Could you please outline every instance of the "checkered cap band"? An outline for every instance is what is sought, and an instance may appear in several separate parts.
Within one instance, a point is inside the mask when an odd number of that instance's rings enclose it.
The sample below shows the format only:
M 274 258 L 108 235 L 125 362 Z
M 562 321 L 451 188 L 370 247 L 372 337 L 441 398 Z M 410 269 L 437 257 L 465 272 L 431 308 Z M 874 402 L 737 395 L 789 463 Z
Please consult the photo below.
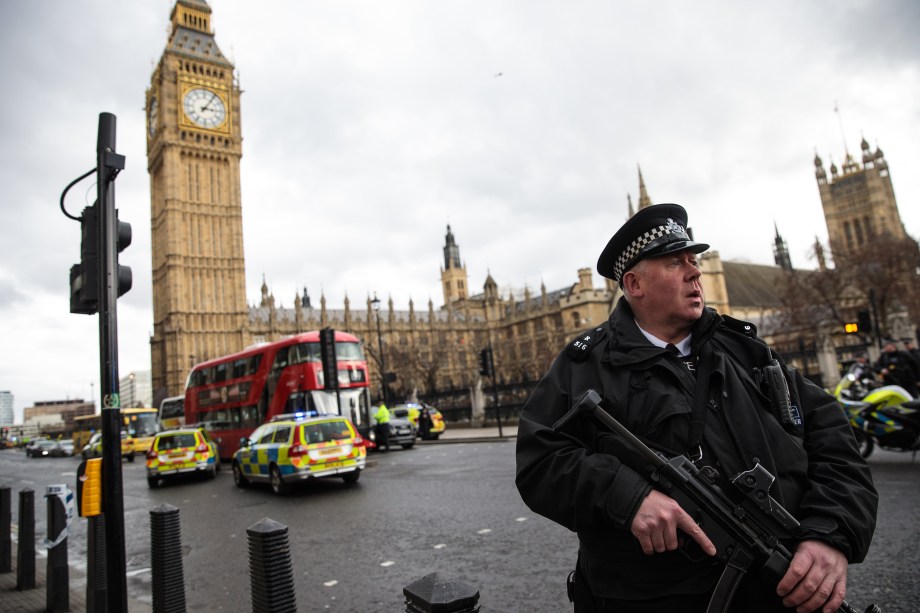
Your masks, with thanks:
M 616 281 L 620 280 L 625 272 L 626 267 L 638 256 L 645 251 L 656 247 L 667 242 L 672 242 L 676 240 L 690 240 L 689 236 L 683 226 L 669 218 L 666 224 L 657 226 L 645 232 L 633 241 L 616 260 L 613 269 Z

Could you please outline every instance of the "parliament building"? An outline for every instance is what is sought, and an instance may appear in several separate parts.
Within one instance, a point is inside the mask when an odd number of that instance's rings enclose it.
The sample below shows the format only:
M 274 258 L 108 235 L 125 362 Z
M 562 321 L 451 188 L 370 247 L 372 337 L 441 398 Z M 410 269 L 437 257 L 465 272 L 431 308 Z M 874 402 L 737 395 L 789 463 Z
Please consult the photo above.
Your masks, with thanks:
M 382 344 L 392 399 L 419 397 L 436 404 L 467 405 L 484 386 L 480 371 L 480 351 L 491 346 L 503 406 L 519 404 L 567 341 L 579 333 L 606 320 L 619 295 L 617 285 L 605 278 L 596 286 L 591 267 L 573 271 L 571 284 L 561 288 L 502 290 L 490 273 L 484 281 L 470 281 L 454 231 L 447 225 L 440 269 L 443 294 L 442 305 L 408 303 L 408 310 L 395 309 L 391 297 L 385 304 L 368 295 L 354 305 L 346 295 L 341 305 L 329 305 L 323 294 L 316 305 L 306 291 L 294 295 L 291 308 L 281 308 L 264 281 L 257 302 L 249 304 L 246 297 L 240 178 L 242 150 L 240 87 L 232 64 L 217 46 L 211 25 L 211 9 L 205 0 L 177 0 L 172 10 L 169 39 L 146 92 L 148 171 L 150 175 L 154 326 L 150 341 L 153 402 L 182 393 L 188 372 L 195 363 L 235 352 L 257 342 L 273 341 L 296 333 L 328 327 L 344 330 L 363 339 L 372 374 L 372 397 L 382 396 L 379 348 Z M 816 157 L 818 185 L 827 220 L 831 250 L 837 252 L 887 228 L 903 233 L 882 151 L 871 152 L 865 144 L 862 168 L 848 156 L 841 175 L 834 166 L 829 179 Z M 785 243 L 776 230 L 776 267 L 723 262 L 715 250 L 701 256 L 706 304 L 722 313 L 759 322 L 777 310 L 776 281 L 791 265 Z M 640 170 L 638 208 L 651 205 Z

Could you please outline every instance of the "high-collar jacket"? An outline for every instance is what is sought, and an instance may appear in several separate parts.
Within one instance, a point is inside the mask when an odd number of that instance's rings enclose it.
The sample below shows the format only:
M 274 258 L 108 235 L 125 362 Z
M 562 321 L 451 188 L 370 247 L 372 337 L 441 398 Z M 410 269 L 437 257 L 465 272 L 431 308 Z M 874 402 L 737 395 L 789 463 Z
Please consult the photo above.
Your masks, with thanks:
M 568 347 L 556 359 L 522 410 L 518 429 L 516 484 L 525 503 L 534 511 L 578 533 L 579 557 L 595 595 L 612 598 L 641 598 L 651 593 L 697 591 L 711 588 L 722 569 L 711 557 L 694 563 L 680 551 L 646 556 L 629 530 L 633 517 L 652 486 L 646 466 L 635 460 L 621 440 L 593 418 L 580 417 L 556 432 L 552 427 L 589 388 L 603 396 L 603 408 L 656 450 L 671 456 L 691 451 L 688 439 L 695 388 L 702 384 L 681 359 L 649 342 L 638 328 L 628 304 L 622 298 L 607 322 Z M 702 444 L 705 460 L 728 478 L 759 463 L 776 477 L 770 494 L 801 522 L 795 539 L 819 539 L 842 551 L 852 563 L 864 559 L 874 530 L 878 498 L 867 465 L 859 453 L 846 416 L 834 398 L 790 368 L 786 369 L 793 399 L 804 422 L 798 427 L 783 428 L 757 382 L 753 370 L 766 364 L 771 353 L 752 325 L 726 318 L 707 308 L 692 330 L 693 355 L 710 354 L 709 396 Z

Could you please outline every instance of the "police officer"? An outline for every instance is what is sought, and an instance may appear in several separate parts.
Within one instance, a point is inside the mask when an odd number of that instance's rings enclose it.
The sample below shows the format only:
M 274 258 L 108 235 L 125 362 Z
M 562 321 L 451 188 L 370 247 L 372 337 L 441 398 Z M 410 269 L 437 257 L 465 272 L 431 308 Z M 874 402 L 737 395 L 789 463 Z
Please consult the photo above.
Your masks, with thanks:
M 899 350 L 894 339 L 885 339 L 882 352 L 875 365 L 876 371 L 880 373 L 886 385 L 900 385 L 915 399 L 918 395 L 917 384 L 920 380 L 920 366 L 908 352 Z
M 846 417 L 833 398 L 786 366 L 780 368 L 793 402 L 782 407 L 762 386 L 764 368 L 779 358 L 756 334 L 753 324 L 730 319 L 705 306 L 698 255 L 709 247 L 689 238 L 685 208 L 675 204 L 658 204 L 640 210 L 617 231 L 599 257 L 597 272 L 619 283 L 624 294 L 606 322 L 575 339 L 554 362 L 522 410 L 518 431 L 516 485 L 529 508 L 578 533 L 579 543 L 573 595 L 576 611 L 659 612 L 704 611 L 723 569 L 705 532 L 669 497 L 657 490 L 617 437 L 589 418 L 574 420 L 557 432 L 551 427 L 587 389 L 595 389 L 604 398 L 603 407 L 649 445 L 670 456 L 685 454 L 700 467 L 711 466 L 725 479 L 760 464 L 777 477 L 770 493 L 801 522 L 794 541 L 787 544 L 795 557 L 779 585 L 767 585 L 756 572 L 748 573 L 732 600 L 736 611 L 836 610 L 845 596 L 847 564 L 864 559 L 874 530 L 877 498 L 868 467 L 859 453 Z M 678 548 L 690 538 L 708 555 L 692 559 Z
M 383 451 L 389 451 L 389 446 L 388 438 L 389 432 L 389 426 L 390 414 L 386 404 L 382 402 L 375 413 L 376 427 L 376 442 L 378 450 Z

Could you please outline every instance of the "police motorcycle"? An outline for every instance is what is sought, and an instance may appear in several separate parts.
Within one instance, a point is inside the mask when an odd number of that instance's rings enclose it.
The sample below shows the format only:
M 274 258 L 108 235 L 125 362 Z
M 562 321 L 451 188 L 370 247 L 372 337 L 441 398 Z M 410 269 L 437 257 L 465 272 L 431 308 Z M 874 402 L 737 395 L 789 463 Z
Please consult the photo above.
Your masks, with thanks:
M 868 457 L 877 445 L 884 449 L 895 451 L 910 451 L 916 453 L 920 448 L 920 400 L 914 398 L 901 386 L 880 384 L 865 365 L 853 364 L 834 389 L 834 395 L 847 414 L 863 457 Z

